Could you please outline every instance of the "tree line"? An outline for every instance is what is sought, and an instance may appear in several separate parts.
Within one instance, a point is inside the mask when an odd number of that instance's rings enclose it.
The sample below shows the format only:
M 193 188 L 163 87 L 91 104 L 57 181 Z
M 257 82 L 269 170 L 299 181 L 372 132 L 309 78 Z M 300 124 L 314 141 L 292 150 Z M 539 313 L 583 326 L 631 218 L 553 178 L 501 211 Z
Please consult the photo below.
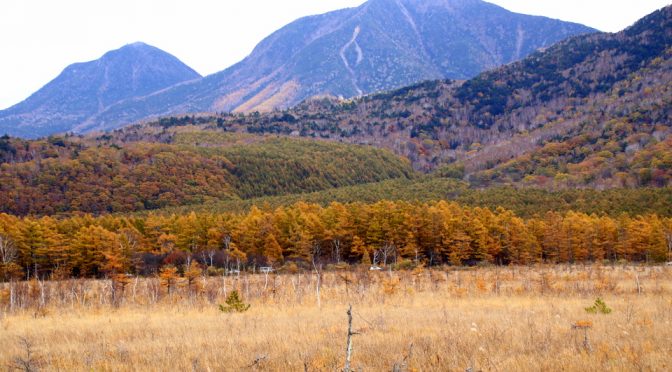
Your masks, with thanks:
M 243 269 L 255 266 L 271 266 L 278 268 L 286 265 L 309 268 L 314 265 L 343 264 L 360 264 L 381 266 L 511 264 L 599 262 L 603 261 L 660 262 L 667 260 L 672 248 L 672 219 L 653 214 L 637 216 L 622 215 L 618 217 L 572 212 L 561 213 L 551 212 L 525 219 L 506 209 L 471 208 L 444 201 L 433 203 L 415 203 L 382 201 L 371 204 L 355 203 L 349 204 L 333 203 L 325 207 L 301 202 L 276 209 L 253 207 L 248 213 L 190 213 L 181 215 L 113 216 L 94 217 L 87 215 L 58 219 L 52 217 L 32 218 L 0 214 L 0 259 L 3 280 L 37 276 L 41 278 L 98 277 L 120 274 L 152 275 L 167 267 L 182 269 L 194 264 L 215 269 Z

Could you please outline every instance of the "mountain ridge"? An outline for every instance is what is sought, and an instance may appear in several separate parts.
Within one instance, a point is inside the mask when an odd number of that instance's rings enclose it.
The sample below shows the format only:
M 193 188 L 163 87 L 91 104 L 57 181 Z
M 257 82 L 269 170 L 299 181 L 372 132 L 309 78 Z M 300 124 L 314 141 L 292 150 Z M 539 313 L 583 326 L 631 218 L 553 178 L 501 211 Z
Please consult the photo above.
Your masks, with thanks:
M 374 0 L 357 7 L 300 19 L 280 29 L 261 42 L 249 56 L 232 67 L 204 78 L 201 84 L 206 87 L 193 96 L 173 92 L 178 100 L 189 102 L 193 107 L 177 104 L 177 109 L 157 109 L 160 114 L 185 112 L 185 108 L 197 108 L 193 111 L 265 111 L 272 108 L 290 106 L 312 96 L 327 95 L 348 97 L 403 86 L 427 79 L 471 77 L 486 69 L 510 62 L 536 49 L 577 33 L 594 31 L 586 27 L 541 17 L 525 16 L 509 12 L 495 5 L 479 1 L 418 1 Z M 526 53 L 521 53 L 522 41 L 517 55 L 502 56 L 490 51 L 479 51 L 490 59 L 478 65 L 451 70 L 448 66 L 441 67 L 438 62 L 462 45 L 453 46 L 447 51 L 438 49 L 444 40 L 439 36 L 476 38 L 467 31 L 475 20 L 481 19 L 479 25 L 481 30 L 489 29 L 491 23 L 504 25 L 497 17 L 514 17 L 519 28 L 522 19 L 539 23 L 548 28 L 547 21 L 556 26 L 577 27 L 574 31 L 561 31 L 562 36 L 536 42 L 534 46 L 526 46 Z M 408 30 L 400 36 L 389 35 L 392 31 L 408 24 L 417 25 L 417 21 L 407 22 L 416 7 L 425 15 L 436 6 L 444 6 L 430 15 L 450 24 L 457 3 L 462 11 L 469 11 L 469 18 L 460 29 L 429 29 L 426 33 L 441 38 L 432 45 L 437 51 L 433 61 L 421 61 L 412 41 L 418 33 Z M 266 53 L 281 55 L 288 62 L 280 65 L 266 66 Z M 287 43 L 283 37 L 287 34 L 293 35 L 302 32 L 307 36 L 299 43 Z M 397 21 L 388 26 L 383 21 L 391 17 L 390 3 Z M 104 114 L 98 120 L 105 123 L 108 116 L 114 126 L 114 112 Z M 377 49 L 378 53 L 362 58 L 362 49 Z M 383 81 L 389 76 L 401 76 L 401 80 L 393 82 Z M 494 51 L 502 43 L 486 40 Z M 263 69 L 259 76 L 249 76 L 250 70 Z M 482 16 L 489 12 L 497 13 L 488 19 Z M 351 66 L 365 68 L 363 72 L 355 71 Z M 233 78 L 243 75 L 241 85 Z M 110 109 L 118 112 L 127 109 L 123 107 Z M 369 39 L 373 39 L 369 46 L 361 46 Z M 209 95 L 208 90 L 214 85 L 215 92 Z M 385 59 L 386 53 L 397 57 Z M 427 22 L 428 28 L 438 22 Z M 309 91 L 301 93 L 302 86 Z M 315 54 L 323 58 L 312 58 Z M 276 50 L 268 51 L 273 45 Z M 288 76 L 281 76 L 291 70 Z
M 491 68 L 514 61 L 536 50 L 572 35 L 596 31 L 585 26 L 538 16 L 529 16 L 510 12 L 496 5 L 477 0 L 371 0 L 359 6 L 301 18 L 279 29 L 261 41 L 245 59 L 224 70 L 196 80 L 183 82 L 151 92 L 141 97 L 129 97 L 88 116 L 69 129 L 81 132 L 108 130 L 149 118 L 182 113 L 234 111 L 239 112 L 267 111 L 277 108 L 289 107 L 313 96 L 353 97 L 404 86 L 425 80 L 442 78 L 465 79 Z

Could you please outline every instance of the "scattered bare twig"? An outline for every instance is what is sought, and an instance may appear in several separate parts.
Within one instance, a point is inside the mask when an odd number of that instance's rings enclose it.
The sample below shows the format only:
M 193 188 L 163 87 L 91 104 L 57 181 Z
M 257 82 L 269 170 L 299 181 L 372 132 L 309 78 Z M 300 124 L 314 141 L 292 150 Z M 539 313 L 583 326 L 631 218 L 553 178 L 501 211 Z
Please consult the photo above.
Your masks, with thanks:
M 260 354 L 262 355 L 257 355 L 252 363 L 245 368 L 254 368 L 258 366 L 260 364 L 265 361 L 269 358 L 268 355 L 264 354 Z
M 410 343 L 409 347 L 408 352 L 403 358 L 400 362 L 395 363 L 393 367 L 393 372 L 400 372 L 407 371 L 408 369 L 409 360 L 412 358 L 412 354 L 414 345 L 413 343 Z
M 17 356 L 13 359 L 13 363 L 8 366 L 10 370 L 17 370 L 27 372 L 35 372 L 39 370 L 40 365 L 40 361 L 34 350 L 34 346 L 32 342 L 28 339 L 24 337 L 19 337 L 19 342 L 24 352 L 24 356 Z

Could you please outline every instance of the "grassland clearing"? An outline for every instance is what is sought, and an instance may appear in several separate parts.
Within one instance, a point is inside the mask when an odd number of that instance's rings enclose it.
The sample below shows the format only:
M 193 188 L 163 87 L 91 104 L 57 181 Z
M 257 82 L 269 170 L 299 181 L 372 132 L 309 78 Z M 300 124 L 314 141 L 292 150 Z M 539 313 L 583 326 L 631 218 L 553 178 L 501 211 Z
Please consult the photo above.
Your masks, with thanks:
M 343 368 L 347 333 L 347 306 L 353 305 L 355 335 L 352 363 L 355 370 L 496 370 L 669 370 L 672 359 L 672 267 L 599 266 L 539 266 L 456 270 L 451 268 L 427 270 L 370 272 L 365 270 L 322 273 L 319 277 L 314 273 L 203 277 L 193 289 L 183 285 L 169 295 L 157 278 L 131 279 L 115 302 L 111 302 L 111 281 L 77 280 L 58 282 L 26 282 L 13 284 L 13 309 L 9 309 L 9 283 L 2 286 L 2 312 L 0 323 L 0 362 L 6 367 L 27 359 L 25 340 L 31 345 L 32 364 L 45 370 L 311 370 L 339 370 Z M 243 313 L 223 313 L 217 308 L 235 288 L 251 307 Z M 613 310 L 608 314 L 586 312 L 598 297 Z M 586 331 L 572 328 L 580 321 L 591 325 Z M 583 342 L 587 333 L 589 346 Z

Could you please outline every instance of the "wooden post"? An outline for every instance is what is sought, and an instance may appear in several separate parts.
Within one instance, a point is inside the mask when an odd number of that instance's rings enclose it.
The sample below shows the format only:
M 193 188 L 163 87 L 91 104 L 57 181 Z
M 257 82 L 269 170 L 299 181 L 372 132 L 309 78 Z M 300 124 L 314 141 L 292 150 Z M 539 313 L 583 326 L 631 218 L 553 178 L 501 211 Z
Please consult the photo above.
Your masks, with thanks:
M 349 305 L 349 308 L 347 312 L 348 318 L 348 332 L 347 337 L 346 356 L 344 372 L 351 372 L 351 365 L 352 343 L 352 336 L 358 334 L 352 331 L 352 305 Z

